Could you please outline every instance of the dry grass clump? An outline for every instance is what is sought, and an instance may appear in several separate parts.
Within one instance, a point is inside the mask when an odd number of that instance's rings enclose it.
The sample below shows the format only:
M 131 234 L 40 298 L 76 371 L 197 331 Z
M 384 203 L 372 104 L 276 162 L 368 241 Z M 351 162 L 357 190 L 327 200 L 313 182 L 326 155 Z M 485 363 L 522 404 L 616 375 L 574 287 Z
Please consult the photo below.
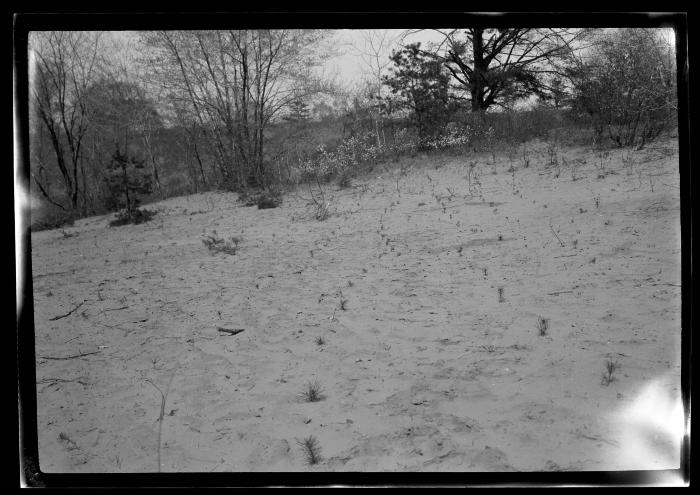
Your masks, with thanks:
M 601 384 L 607 386 L 611 383 L 616 380 L 614 374 L 619 368 L 619 363 L 609 358 L 605 365 L 605 370 L 602 376 Z
M 317 402 L 321 401 L 326 398 L 324 394 L 323 396 L 321 385 L 316 381 L 310 381 L 305 387 L 298 395 L 299 400 L 302 402 Z

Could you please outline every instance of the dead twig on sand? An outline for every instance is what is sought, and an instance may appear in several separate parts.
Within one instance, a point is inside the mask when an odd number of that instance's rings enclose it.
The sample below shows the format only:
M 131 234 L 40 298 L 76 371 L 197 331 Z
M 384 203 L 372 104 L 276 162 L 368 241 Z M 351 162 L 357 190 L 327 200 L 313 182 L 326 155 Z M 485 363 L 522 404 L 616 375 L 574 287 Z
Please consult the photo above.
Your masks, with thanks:
M 48 388 L 56 385 L 60 383 L 69 383 L 76 382 L 84 386 L 91 385 L 88 381 L 86 376 L 81 376 L 73 379 L 53 378 L 45 378 L 40 380 L 36 382 L 37 385 L 44 384 L 48 384 L 40 391 L 42 392 Z
M 42 359 L 53 360 L 67 360 L 81 357 L 99 353 L 102 351 L 97 350 L 99 351 L 95 351 L 84 353 L 82 353 L 75 355 L 63 357 L 42 356 L 38 356 Z
M 49 321 L 55 321 L 66 317 L 70 315 L 83 305 L 88 300 L 85 300 L 80 303 L 74 308 L 67 313 L 60 315 L 57 316 L 49 319 Z
M 550 223 L 550 228 L 554 235 L 558 241 L 560 243 L 561 247 L 565 247 L 565 245 L 561 240 L 554 229 L 553 228 L 553 227 Z
M 221 327 L 216 328 L 219 332 L 226 333 L 232 336 L 233 336 L 244 331 L 246 329 L 228 329 Z
M 161 464 L 161 448 L 162 430 L 162 426 L 164 415 L 165 406 L 170 387 L 175 375 L 175 371 L 174 370 L 167 385 L 165 393 L 154 383 L 149 379 L 145 379 L 145 381 L 153 386 L 160 393 L 161 397 L 161 404 L 159 416 L 157 420 L 159 422 L 158 435 L 158 447 L 157 452 L 158 472 L 161 472 L 162 465 Z
M 563 291 L 558 291 L 549 293 L 546 295 L 559 295 L 565 293 L 571 293 L 574 291 L 572 290 L 561 290 Z

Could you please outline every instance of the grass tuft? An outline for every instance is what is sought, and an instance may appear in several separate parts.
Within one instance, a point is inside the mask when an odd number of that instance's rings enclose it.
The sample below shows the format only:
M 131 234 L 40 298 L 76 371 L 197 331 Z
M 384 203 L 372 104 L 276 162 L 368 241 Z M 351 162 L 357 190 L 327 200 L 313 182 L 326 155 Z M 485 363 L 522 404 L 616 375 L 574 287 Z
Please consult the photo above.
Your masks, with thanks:
M 318 402 L 325 399 L 325 395 L 323 395 L 321 385 L 316 381 L 311 382 L 310 381 L 298 396 L 299 400 L 302 402 Z
M 607 386 L 611 383 L 616 380 L 614 374 L 619 368 L 619 363 L 616 361 L 611 360 L 613 359 L 608 359 L 605 364 L 605 370 L 602 376 L 601 384 Z

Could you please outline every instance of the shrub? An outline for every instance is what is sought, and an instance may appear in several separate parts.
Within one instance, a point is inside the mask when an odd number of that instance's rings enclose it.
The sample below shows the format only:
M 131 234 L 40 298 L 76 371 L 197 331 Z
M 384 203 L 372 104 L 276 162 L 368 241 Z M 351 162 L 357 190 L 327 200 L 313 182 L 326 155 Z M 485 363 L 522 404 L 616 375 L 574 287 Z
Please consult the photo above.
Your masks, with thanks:
M 156 215 L 156 211 L 144 209 L 132 209 L 130 212 L 128 209 L 124 209 L 116 214 L 116 219 L 110 222 L 110 226 L 121 226 L 129 224 L 140 224 L 151 220 L 152 217 Z
M 66 226 L 73 226 L 75 219 L 75 214 L 66 210 L 61 210 L 55 207 L 50 206 L 42 213 L 40 219 L 32 220 L 31 225 L 31 230 L 35 232 L 46 230 L 51 230 Z
M 245 207 L 256 206 L 260 209 L 278 208 L 282 202 L 282 195 L 280 191 L 276 189 L 271 188 L 260 191 L 245 191 L 241 192 L 238 199 Z
M 603 35 L 593 49 L 589 59 L 572 70 L 575 93 L 574 104 L 576 109 L 590 115 L 597 137 L 606 137 L 617 146 L 633 146 L 640 148 L 657 137 L 664 131 L 673 127 L 677 116 L 675 54 L 672 46 L 664 39 L 660 30 L 650 29 L 621 29 Z

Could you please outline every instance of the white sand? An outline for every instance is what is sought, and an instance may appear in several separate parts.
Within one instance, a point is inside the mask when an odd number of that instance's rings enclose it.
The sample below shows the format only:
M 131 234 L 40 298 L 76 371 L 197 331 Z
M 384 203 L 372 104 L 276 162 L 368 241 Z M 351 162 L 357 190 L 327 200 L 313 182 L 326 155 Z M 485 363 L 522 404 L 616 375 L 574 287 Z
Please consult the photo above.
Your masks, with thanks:
M 529 168 L 507 173 L 508 160 L 498 162 L 496 175 L 486 155 L 478 156 L 482 197 L 468 195 L 467 157 L 422 156 L 402 162 L 410 170 L 381 169 L 343 191 L 328 185 L 334 215 L 322 223 L 311 219 L 305 187 L 286 197 L 282 208 L 263 210 L 236 205 L 236 194 L 210 193 L 172 199 L 150 206 L 163 210 L 150 224 L 110 228 L 107 216 L 86 219 L 67 229 L 32 234 L 40 467 L 47 472 L 157 472 L 160 389 L 167 395 L 162 426 L 161 463 L 163 471 L 494 471 L 678 469 L 680 414 L 680 224 L 678 155 L 664 156 L 656 149 L 634 152 L 636 168 L 628 172 L 614 150 L 607 177 L 598 179 L 593 152 L 569 148 L 565 159 L 585 158 L 575 182 L 566 167 L 556 179 L 541 150 Z M 200 240 L 215 229 L 221 237 L 240 236 L 243 240 L 237 255 L 210 254 Z M 308 467 L 297 440 L 315 435 L 324 461 Z M 302 404 L 297 397 L 311 379 L 322 384 L 325 400 Z M 619 362 L 613 383 L 600 383 L 607 359 Z M 539 316 L 549 319 L 547 336 L 538 335 Z M 217 332 L 218 327 L 246 329 L 234 337 Z M 85 301 L 71 316 L 50 321 Z

